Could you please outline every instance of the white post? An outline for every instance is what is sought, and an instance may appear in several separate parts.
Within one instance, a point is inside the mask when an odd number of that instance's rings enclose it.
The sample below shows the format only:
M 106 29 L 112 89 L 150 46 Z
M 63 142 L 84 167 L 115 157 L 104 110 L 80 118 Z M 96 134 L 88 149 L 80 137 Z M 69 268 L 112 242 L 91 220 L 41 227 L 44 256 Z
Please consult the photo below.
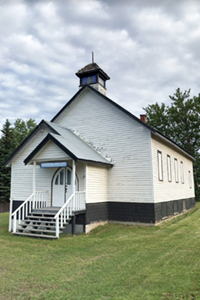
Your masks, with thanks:
M 12 228 L 12 214 L 13 204 L 13 200 L 14 199 L 10 198 L 10 208 L 9 223 L 9 232 L 11 232 Z
M 59 215 L 56 219 L 56 237 L 59 238 Z
M 76 167 L 75 161 L 73 159 L 72 168 L 72 194 L 74 194 L 73 201 L 73 213 L 75 210 L 75 181 Z
M 35 199 L 36 185 L 36 161 L 34 161 L 33 164 L 33 189 L 34 199 L 33 208 L 35 208 Z
M 86 209 L 87 195 L 88 191 L 87 187 L 88 177 L 88 166 L 89 165 L 85 164 L 85 179 L 84 183 L 85 187 L 85 207 Z
M 14 214 L 13 225 L 13 233 L 16 233 L 16 213 Z

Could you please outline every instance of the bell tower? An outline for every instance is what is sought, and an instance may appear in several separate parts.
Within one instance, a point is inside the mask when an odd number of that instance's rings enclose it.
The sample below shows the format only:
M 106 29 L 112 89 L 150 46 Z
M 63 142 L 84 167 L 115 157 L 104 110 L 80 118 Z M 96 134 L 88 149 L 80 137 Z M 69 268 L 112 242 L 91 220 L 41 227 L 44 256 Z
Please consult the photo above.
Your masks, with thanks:
M 79 86 L 80 88 L 86 85 L 89 85 L 98 91 L 105 95 L 106 95 L 106 81 L 110 79 L 110 78 L 94 61 L 93 55 L 92 57 L 92 63 L 91 63 L 87 65 L 83 68 L 79 70 L 76 74 L 80 79 L 80 83 Z

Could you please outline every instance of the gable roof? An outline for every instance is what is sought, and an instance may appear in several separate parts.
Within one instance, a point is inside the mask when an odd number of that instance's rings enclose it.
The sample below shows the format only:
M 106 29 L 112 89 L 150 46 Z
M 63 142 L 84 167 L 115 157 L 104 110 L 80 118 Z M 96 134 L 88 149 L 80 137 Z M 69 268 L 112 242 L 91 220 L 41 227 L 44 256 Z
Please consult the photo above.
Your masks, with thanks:
M 171 145 L 172 145 L 180 151 L 182 152 L 188 157 L 193 160 L 194 160 L 194 157 L 192 156 L 186 151 L 185 150 L 170 139 L 157 130 L 146 123 L 145 123 L 138 118 L 130 112 L 112 100 L 89 85 L 85 85 L 75 94 L 53 118 L 51 121 L 52 122 L 53 122 L 61 115 L 63 111 L 69 107 L 75 100 L 85 89 L 89 89 L 91 90 L 100 96 L 106 101 L 112 105 L 116 107 L 130 117 L 136 121 L 141 124 L 149 130 L 150 130 L 153 135 L 157 136 L 162 140 L 169 143 Z
M 24 161 L 25 164 L 28 164 L 34 157 L 47 143 L 50 139 L 53 142 L 68 155 L 73 159 L 76 161 L 88 162 L 92 162 L 96 164 L 103 164 L 108 166 L 112 166 L 112 163 L 105 159 L 101 154 L 96 151 L 70 130 L 68 129 L 63 128 L 60 126 L 55 124 L 51 124 L 53 125 L 49 125 L 53 128 L 56 128 L 57 134 L 51 133 L 48 134 L 41 142 L 29 155 Z M 49 123 L 51 122 L 46 122 Z
M 51 122 L 49 122 L 42 120 L 36 127 L 32 132 L 16 149 L 8 158 L 4 163 L 4 166 L 7 166 L 15 156 L 25 145 L 40 128 L 44 125 L 49 128 L 52 132 L 52 133 L 59 134 L 57 124 L 53 123 L 62 113 L 65 109 L 66 109 L 74 102 L 77 97 L 87 89 L 88 89 L 99 95 L 101 97 L 106 101 L 112 105 L 116 107 L 127 115 L 146 128 L 151 131 L 152 134 L 159 137 L 162 140 L 169 143 L 171 145 L 172 145 L 191 159 L 194 160 L 194 157 L 193 157 L 187 152 L 182 148 L 174 142 L 152 127 L 146 123 L 145 123 L 138 118 L 127 110 L 112 100 L 89 85 L 85 85 L 70 99 L 56 115 L 52 118 Z M 61 127 L 60 130 L 62 130 Z
M 22 142 L 14 151 L 6 160 L 4 163 L 4 166 L 7 166 L 15 156 L 25 145 L 32 137 L 42 126 L 45 126 L 51 130 L 52 132 L 57 133 L 55 129 L 53 127 L 49 126 L 48 122 L 47 122 L 43 120 L 35 127 L 35 128 Z

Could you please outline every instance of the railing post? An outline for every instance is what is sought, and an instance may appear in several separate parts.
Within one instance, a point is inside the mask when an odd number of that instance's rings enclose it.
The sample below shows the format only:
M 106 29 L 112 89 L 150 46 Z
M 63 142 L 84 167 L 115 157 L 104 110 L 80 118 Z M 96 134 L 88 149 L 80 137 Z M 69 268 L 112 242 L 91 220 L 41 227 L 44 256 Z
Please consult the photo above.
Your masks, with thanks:
M 14 199 L 10 198 L 10 208 L 9 223 L 9 232 L 11 232 L 12 228 L 12 214 L 13 204 L 13 200 Z
M 13 223 L 13 233 L 16 233 L 16 213 L 14 214 Z
M 59 215 L 56 219 L 56 237 L 59 238 Z

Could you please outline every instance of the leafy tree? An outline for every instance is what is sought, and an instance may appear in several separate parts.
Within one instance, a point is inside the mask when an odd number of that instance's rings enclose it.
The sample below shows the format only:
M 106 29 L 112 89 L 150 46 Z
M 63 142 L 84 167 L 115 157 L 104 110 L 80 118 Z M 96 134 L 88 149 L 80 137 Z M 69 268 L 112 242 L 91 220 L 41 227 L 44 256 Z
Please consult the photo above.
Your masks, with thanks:
M 14 123 L 13 132 L 14 142 L 16 147 L 27 137 L 36 126 L 37 125 L 35 121 L 36 120 L 30 119 L 27 121 L 21 120 L 23 119 L 17 118 Z
M 200 126 L 200 94 L 191 98 L 190 95 L 190 89 L 187 91 L 181 92 L 179 87 L 173 95 L 174 96 L 169 96 L 172 101 L 171 106 L 166 106 L 163 102 L 160 106 L 158 103 L 150 105 L 144 109 L 147 115 L 147 123 L 159 131 L 172 140 L 190 154 L 195 157 L 196 161 L 194 163 L 195 190 L 197 199 L 199 199 L 200 193 L 199 189 L 200 181 Z
M 35 120 L 31 119 L 30 119 L 26 122 L 21 119 L 16 119 L 16 120 L 13 127 L 12 126 L 8 119 L 7 119 L 1 131 L 2 135 L 0 139 L 0 203 L 6 202 L 9 201 L 10 195 L 10 183 L 11 171 L 9 167 L 4 167 L 4 163 L 6 160 L 12 153 L 20 144 L 31 132 L 36 126 L 36 124 Z

